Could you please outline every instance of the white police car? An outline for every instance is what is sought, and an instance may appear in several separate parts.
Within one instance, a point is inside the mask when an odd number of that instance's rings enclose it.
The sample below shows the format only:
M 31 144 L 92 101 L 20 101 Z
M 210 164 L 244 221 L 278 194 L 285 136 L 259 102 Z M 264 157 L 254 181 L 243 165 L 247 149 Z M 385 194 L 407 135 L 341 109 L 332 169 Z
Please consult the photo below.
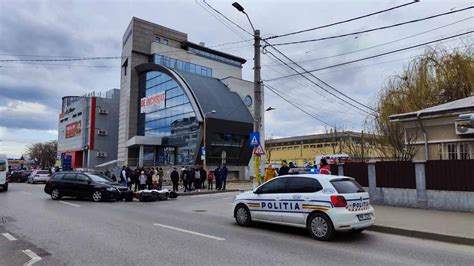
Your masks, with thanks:
M 277 177 L 268 181 L 252 191 L 245 192 L 235 197 L 234 202 L 234 216 L 238 224 L 242 226 L 250 226 L 253 220 L 307 228 L 311 236 L 318 240 L 330 240 L 334 235 L 335 231 L 351 231 L 360 232 L 375 223 L 374 211 L 369 201 L 369 195 L 352 177 L 312 174 L 300 174 Z

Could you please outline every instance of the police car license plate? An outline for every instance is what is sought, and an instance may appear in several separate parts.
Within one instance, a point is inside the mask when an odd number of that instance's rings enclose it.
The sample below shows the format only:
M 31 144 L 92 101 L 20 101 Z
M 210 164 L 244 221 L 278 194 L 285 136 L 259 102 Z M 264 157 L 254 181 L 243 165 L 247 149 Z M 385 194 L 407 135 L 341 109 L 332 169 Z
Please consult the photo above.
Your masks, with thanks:
M 357 215 L 357 216 L 360 222 L 361 221 L 371 220 L 371 214 L 369 213 L 367 214 L 361 214 Z

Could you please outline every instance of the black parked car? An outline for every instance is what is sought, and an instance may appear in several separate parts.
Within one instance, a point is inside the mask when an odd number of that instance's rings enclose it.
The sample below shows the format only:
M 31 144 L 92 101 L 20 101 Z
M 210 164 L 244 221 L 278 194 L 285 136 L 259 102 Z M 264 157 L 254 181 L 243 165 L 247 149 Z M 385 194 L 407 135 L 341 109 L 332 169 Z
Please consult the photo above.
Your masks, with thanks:
M 46 184 L 44 189 L 45 193 L 49 194 L 53 200 L 58 200 L 65 196 L 80 198 L 86 198 L 91 199 L 95 202 L 107 200 L 120 200 L 133 201 L 133 192 L 126 187 L 116 182 L 101 174 L 93 172 L 82 172 L 72 171 L 70 172 L 59 172 L 54 174 Z

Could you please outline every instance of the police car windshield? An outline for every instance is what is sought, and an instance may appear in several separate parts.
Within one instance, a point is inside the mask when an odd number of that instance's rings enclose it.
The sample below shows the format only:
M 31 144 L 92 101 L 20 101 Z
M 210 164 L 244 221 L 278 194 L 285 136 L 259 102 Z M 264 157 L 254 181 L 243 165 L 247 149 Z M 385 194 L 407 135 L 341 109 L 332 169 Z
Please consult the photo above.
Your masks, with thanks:
M 338 193 L 343 194 L 356 193 L 365 192 L 365 191 L 360 185 L 360 184 L 355 181 L 351 179 L 338 179 L 330 181 Z

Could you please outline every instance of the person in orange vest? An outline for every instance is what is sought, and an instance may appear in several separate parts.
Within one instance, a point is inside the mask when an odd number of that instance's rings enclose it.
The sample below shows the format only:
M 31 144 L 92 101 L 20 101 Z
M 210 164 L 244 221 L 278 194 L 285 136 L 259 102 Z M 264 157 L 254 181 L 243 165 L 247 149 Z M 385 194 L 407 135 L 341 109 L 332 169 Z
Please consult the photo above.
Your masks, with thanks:
M 277 172 L 276 171 L 272 166 L 273 165 L 269 165 L 265 170 L 264 181 L 265 182 L 277 176 Z

